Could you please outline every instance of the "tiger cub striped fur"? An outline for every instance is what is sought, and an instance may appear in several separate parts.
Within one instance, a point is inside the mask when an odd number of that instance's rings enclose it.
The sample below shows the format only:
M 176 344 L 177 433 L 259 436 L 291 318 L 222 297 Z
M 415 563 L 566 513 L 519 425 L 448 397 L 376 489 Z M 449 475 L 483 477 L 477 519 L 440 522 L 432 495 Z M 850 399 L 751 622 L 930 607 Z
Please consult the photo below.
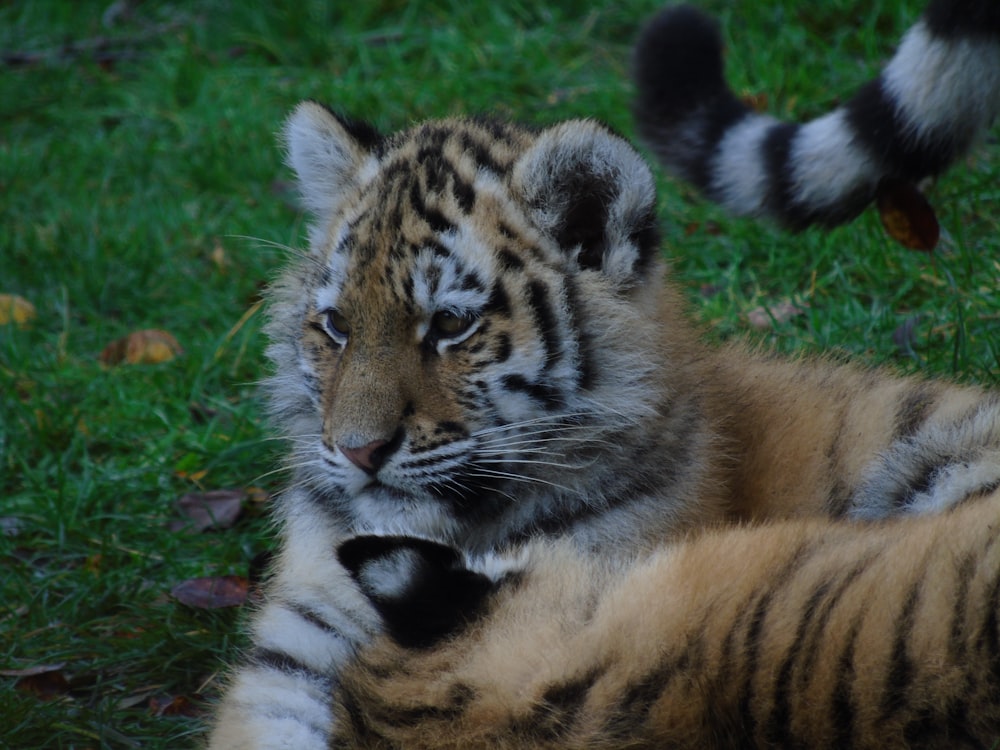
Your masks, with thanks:
M 330 698 L 344 667 L 382 628 L 381 619 L 334 555 L 338 543 L 357 535 L 413 535 L 475 554 L 518 548 L 531 541 L 565 539 L 604 560 L 627 559 L 706 525 L 795 516 L 873 517 L 941 511 L 994 488 L 1000 480 L 1000 410 L 996 397 L 974 388 L 920 380 L 824 360 L 796 360 L 703 343 L 660 259 L 653 176 L 630 144 L 594 121 L 576 120 L 538 130 L 475 118 L 431 121 L 388 136 L 308 101 L 296 109 L 285 128 L 288 156 L 313 219 L 308 250 L 293 260 L 271 293 L 269 394 L 274 422 L 289 441 L 290 487 L 275 503 L 281 546 L 262 604 L 249 623 L 251 644 L 223 696 L 209 742 L 212 748 L 323 748 L 334 723 Z
M 638 93 L 634 112 L 639 133 L 668 171 L 698 187 L 706 196 L 736 215 L 766 216 L 796 230 L 814 224 L 832 226 L 849 221 L 873 201 L 880 183 L 887 180 L 914 182 L 943 173 L 979 139 L 1000 114 L 1000 4 L 993 0 L 931 0 L 919 21 L 904 36 L 897 51 L 879 75 L 834 111 L 801 125 L 754 112 L 730 90 L 723 76 L 722 42 L 715 22 L 694 7 L 683 5 L 666 8 L 646 25 L 635 48 L 634 72 Z
M 913 518 L 880 524 L 854 524 L 808 519 L 703 533 L 625 565 L 583 554 L 567 544 L 532 544 L 516 558 L 476 562 L 473 571 L 456 551 L 416 539 L 360 537 L 341 546 L 341 557 L 382 614 L 390 634 L 365 651 L 346 672 L 337 695 L 336 729 L 329 748 L 363 750 L 513 750 L 630 748 L 710 750 L 810 748 L 814 750 L 992 748 L 1000 736 L 1000 492 L 942 516 Z

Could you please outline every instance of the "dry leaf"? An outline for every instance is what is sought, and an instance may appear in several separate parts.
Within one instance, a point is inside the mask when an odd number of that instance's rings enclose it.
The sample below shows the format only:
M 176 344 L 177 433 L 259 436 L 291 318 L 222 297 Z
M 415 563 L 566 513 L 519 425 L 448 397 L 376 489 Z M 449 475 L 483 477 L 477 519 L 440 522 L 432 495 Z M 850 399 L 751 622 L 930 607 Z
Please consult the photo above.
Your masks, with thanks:
M 168 361 L 184 352 L 173 335 L 165 331 L 156 329 L 147 329 L 134 332 L 107 345 L 100 355 L 100 360 L 104 365 L 133 364 L 155 364 Z
M 63 664 L 44 665 L 22 670 L 6 670 L 0 671 L 0 675 L 7 676 L 19 676 L 14 688 L 19 691 L 31 694 L 43 701 L 51 700 L 66 694 L 70 691 L 70 684 L 62 670 Z
M 242 514 L 244 498 L 247 494 L 242 490 L 225 489 L 202 492 L 187 493 L 177 501 L 176 507 L 185 520 L 171 522 L 169 526 L 171 531 L 186 529 L 197 532 L 213 529 L 229 529 Z
M 19 669 L 0 669 L 0 676 L 5 677 L 29 677 L 52 672 L 57 672 L 61 670 L 66 666 L 65 662 L 55 663 L 57 664 L 41 665 Z
M 20 296 L 0 293 L 0 325 L 15 324 L 22 328 L 37 316 L 36 309 L 32 303 Z
M 890 236 L 906 248 L 930 252 L 936 247 L 940 234 L 940 229 L 934 210 L 925 197 L 913 183 L 896 179 L 886 179 L 880 183 L 877 192 L 876 203 L 883 226 Z
M 149 706 L 151 713 L 157 716 L 180 716 L 193 718 L 200 716 L 203 712 L 196 702 L 187 696 L 168 696 L 156 695 L 149 698 Z
M 788 301 L 784 301 L 774 305 L 757 307 L 747 314 L 747 320 L 751 327 L 758 330 L 767 330 L 776 325 L 785 323 L 794 317 L 804 312 L 805 306 Z
M 181 582 L 172 588 L 171 595 L 182 603 L 190 607 L 201 609 L 210 609 L 240 606 L 246 601 L 248 595 L 249 583 L 248 579 L 242 576 L 230 575 L 225 576 L 196 578 Z

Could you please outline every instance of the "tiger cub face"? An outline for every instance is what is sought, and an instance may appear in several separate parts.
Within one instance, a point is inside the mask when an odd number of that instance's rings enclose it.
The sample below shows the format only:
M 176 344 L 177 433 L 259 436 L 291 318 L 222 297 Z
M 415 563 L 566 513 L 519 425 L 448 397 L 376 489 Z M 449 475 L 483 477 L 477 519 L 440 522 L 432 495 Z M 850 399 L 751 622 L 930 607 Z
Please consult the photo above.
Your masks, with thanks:
M 321 505 L 353 529 L 469 540 L 534 528 L 541 518 L 572 516 L 573 509 L 622 481 L 620 442 L 655 412 L 657 315 L 660 296 L 653 177 L 629 144 L 595 123 L 575 120 L 537 133 L 508 124 L 464 120 L 433 121 L 389 137 L 307 101 L 292 113 L 285 130 L 288 157 L 313 220 L 308 251 L 273 289 L 269 355 L 276 368 L 269 388 L 273 413 L 292 439 L 296 480 Z

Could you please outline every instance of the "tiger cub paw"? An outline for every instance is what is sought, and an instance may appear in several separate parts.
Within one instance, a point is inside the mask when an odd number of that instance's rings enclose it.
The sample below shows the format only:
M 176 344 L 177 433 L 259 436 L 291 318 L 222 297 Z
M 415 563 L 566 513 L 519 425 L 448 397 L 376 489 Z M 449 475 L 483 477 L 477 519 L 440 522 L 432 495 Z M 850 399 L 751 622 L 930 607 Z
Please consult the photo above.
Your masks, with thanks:
M 338 558 L 381 616 L 388 633 L 398 644 L 410 648 L 425 648 L 460 630 L 481 612 L 488 596 L 497 585 L 488 575 L 468 569 L 462 555 L 453 548 L 423 539 L 400 536 L 360 536 L 347 540 L 337 550 Z

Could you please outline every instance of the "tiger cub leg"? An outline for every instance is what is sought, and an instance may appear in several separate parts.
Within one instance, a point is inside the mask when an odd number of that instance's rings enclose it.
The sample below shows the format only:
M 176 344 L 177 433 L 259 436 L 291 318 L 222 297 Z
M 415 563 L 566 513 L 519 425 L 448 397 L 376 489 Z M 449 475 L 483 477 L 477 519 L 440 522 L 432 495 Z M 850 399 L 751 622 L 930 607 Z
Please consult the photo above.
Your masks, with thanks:
M 924 748 L 991 747 L 1000 734 L 1000 492 L 986 500 L 967 503 L 947 514 L 873 525 L 813 520 L 708 532 L 629 565 L 610 565 L 563 546 L 533 546 L 517 560 L 502 559 L 470 569 L 458 555 L 403 538 L 350 541 L 345 562 L 394 635 L 422 632 L 415 647 L 387 638 L 360 654 L 335 696 L 337 720 L 333 748 L 777 748 Z M 422 608 L 450 590 L 467 606 Z

